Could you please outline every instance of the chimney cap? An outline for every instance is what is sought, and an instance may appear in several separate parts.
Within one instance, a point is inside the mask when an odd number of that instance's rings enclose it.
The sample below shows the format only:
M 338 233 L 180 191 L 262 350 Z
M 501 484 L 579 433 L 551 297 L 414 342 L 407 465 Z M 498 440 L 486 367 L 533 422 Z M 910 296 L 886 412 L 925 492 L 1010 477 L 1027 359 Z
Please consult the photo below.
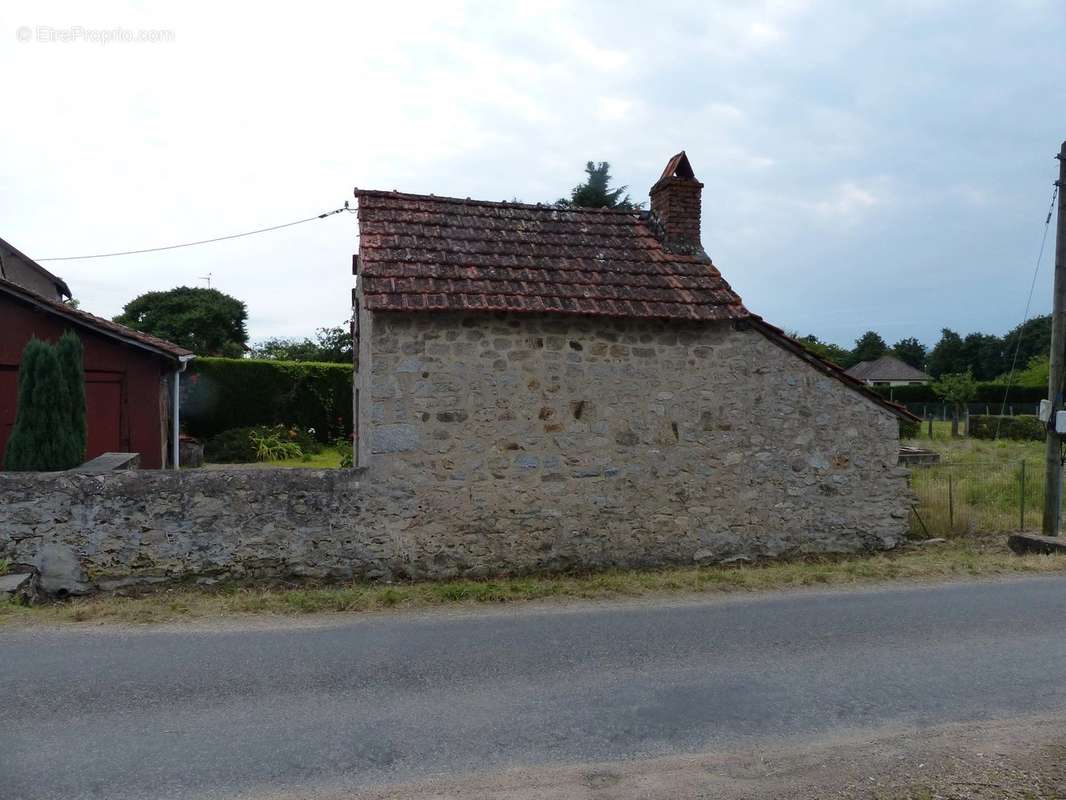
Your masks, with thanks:
M 660 178 L 650 189 L 650 193 L 653 193 L 667 183 L 676 180 L 697 183 L 702 189 L 702 185 L 696 178 L 686 153 L 683 149 L 682 151 L 671 157 L 667 163 Z

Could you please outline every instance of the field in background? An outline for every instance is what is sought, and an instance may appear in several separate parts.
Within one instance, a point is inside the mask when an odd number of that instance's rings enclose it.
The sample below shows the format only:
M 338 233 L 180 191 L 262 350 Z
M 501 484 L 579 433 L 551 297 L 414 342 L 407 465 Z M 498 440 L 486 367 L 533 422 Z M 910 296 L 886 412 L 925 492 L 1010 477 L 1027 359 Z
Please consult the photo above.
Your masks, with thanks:
M 954 536 L 972 532 L 993 533 L 1040 527 L 1044 499 L 1043 482 L 1044 442 L 978 440 L 965 437 L 952 438 L 950 434 L 951 423 L 937 420 L 933 424 L 933 437 L 929 438 L 927 423 L 923 423 L 919 437 L 901 441 L 903 445 L 931 449 L 941 454 L 942 462 L 933 466 L 912 468 L 911 484 L 919 500 L 911 519 L 911 533 L 921 536 Z

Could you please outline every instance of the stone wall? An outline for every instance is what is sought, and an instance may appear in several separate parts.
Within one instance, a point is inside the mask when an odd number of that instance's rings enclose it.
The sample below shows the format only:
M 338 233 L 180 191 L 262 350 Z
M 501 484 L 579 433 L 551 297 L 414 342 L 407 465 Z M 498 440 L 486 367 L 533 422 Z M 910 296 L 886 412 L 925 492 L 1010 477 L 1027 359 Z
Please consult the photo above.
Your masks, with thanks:
M 698 553 L 709 559 L 891 547 L 904 535 L 909 497 L 905 471 L 898 467 L 898 420 L 886 409 L 818 370 L 753 329 L 737 330 L 729 323 L 702 325 L 583 318 L 391 314 L 377 313 L 373 322 L 372 414 L 375 473 L 396 484 L 416 487 L 425 511 L 443 520 L 460 520 L 473 531 L 520 539 L 533 533 L 593 537 L 628 559 L 691 558 Z
M 891 548 L 904 536 L 909 495 L 897 457 L 896 420 L 889 412 L 787 352 L 754 330 L 559 319 L 375 314 L 372 415 L 375 453 L 368 470 L 190 470 L 179 473 L 146 471 L 102 475 L 0 473 L 0 558 L 39 565 L 46 590 L 73 592 L 178 579 L 251 578 L 432 578 L 719 561 L 738 556 L 754 557 Z

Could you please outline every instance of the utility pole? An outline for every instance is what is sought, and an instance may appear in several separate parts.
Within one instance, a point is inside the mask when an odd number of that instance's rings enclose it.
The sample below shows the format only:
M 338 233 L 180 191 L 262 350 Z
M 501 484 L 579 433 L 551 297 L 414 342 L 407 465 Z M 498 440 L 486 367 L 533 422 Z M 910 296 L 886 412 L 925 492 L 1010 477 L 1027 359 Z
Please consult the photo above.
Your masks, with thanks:
M 1045 536 L 1058 536 L 1060 525 L 1063 487 L 1061 441 L 1066 431 L 1056 431 L 1057 412 L 1063 408 L 1063 383 L 1066 370 L 1066 196 L 1066 141 L 1064 141 L 1057 156 L 1059 163 L 1057 226 L 1054 268 L 1054 281 L 1048 400 L 1051 407 L 1051 414 L 1046 441 L 1045 470 L 1045 500 L 1042 529 Z

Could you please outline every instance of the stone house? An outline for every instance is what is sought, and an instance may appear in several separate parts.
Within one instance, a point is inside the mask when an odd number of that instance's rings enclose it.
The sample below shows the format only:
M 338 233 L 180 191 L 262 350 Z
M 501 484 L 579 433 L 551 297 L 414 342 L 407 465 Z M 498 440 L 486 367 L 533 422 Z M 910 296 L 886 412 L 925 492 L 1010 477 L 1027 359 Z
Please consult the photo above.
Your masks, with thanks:
M 657 563 L 893 547 L 905 535 L 910 497 L 906 471 L 898 466 L 898 420 L 913 418 L 749 311 L 703 250 L 700 237 L 701 185 L 683 152 L 672 158 L 650 192 L 650 211 L 575 209 L 356 189 L 360 238 L 355 260 L 356 460 L 378 483 L 413 492 L 418 504 L 404 524 L 424 537 L 449 528 L 448 541 L 477 536 L 495 560 L 512 560 L 551 568 L 553 552 L 579 553 L 573 563 Z

